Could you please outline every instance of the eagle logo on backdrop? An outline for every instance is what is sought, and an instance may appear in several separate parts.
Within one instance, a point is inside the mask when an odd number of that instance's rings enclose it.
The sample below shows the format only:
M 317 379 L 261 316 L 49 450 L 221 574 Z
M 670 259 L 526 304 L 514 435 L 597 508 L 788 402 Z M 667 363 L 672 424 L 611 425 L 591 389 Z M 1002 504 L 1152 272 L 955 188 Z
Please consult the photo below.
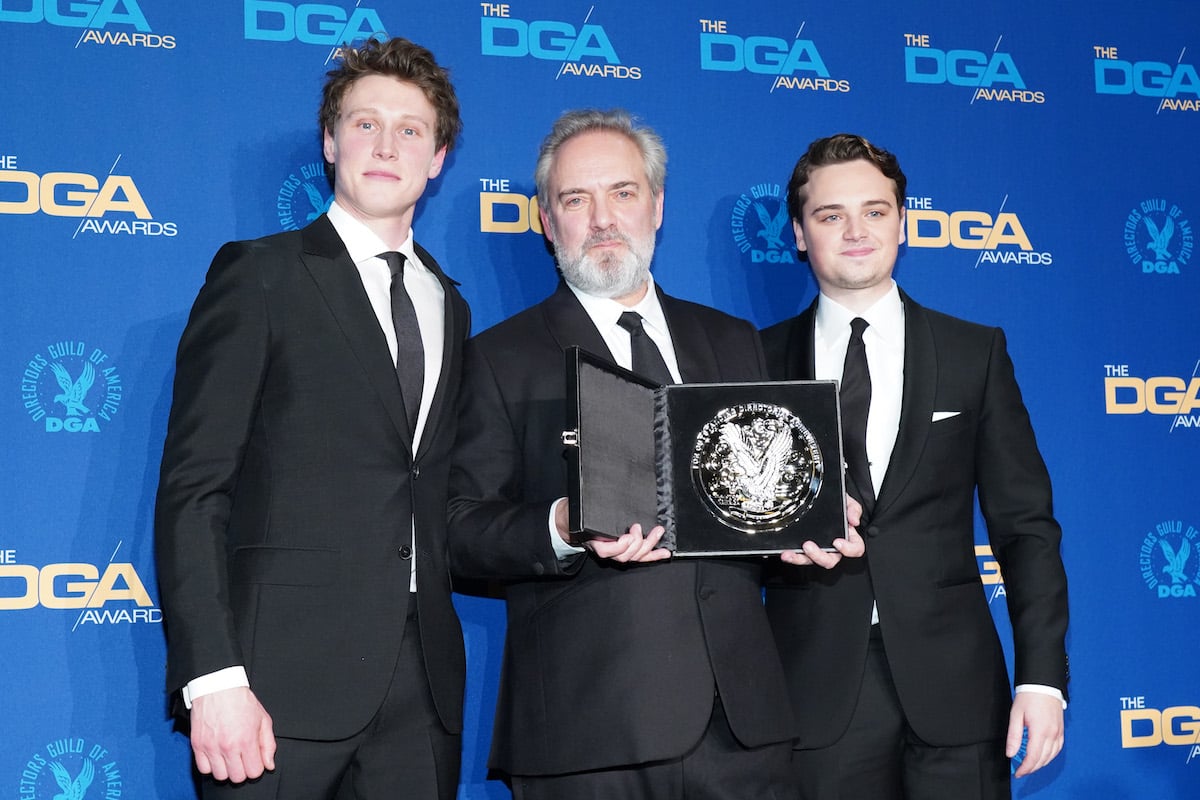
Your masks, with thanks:
M 92 760 L 85 760 L 78 776 L 73 779 L 67 769 L 58 761 L 50 761 L 49 768 L 62 791 L 62 794 L 56 796 L 55 800 L 82 800 L 93 781 L 95 773 Z
M 1188 579 L 1184 571 L 1188 560 L 1191 554 L 1191 543 L 1186 539 L 1181 540 L 1178 550 L 1174 550 L 1169 542 L 1165 539 L 1160 539 L 1159 543 L 1167 562 L 1162 571 L 1170 576 L 1172 584 L 1187 584 Z
M 1196 554 L 1200 530 L 1179 520 L 1169 520 L 1160 523 L 1144 538 L 1140 551 L 1139 566 L 1143 580 L 1159 599 L 1183 598 L 1195 598 L 1200 587 L 1200 557 Z
M 773 217 L 762 203 L 755 201 L 754 208 L 763 227 L 757 235 L 764 239 L 767 247 L 778 250 L 785 250 L 787 245 L 782 238 L 783 231 L 789 220 L 786 204 L 780 203 Z
M 334 198 L 330 191 L 324 162 L 310 162 L 287 176 L 277 194 L 276 205 L 280 228 L 285 231 L 297 230 L 312 222 L 328 210 Z
M 743 255 L 748 254 L 752 263 L 795 263 L 795 246 L 790 234 L 790 217 L 782 186 L 777 183 L 758 183 L 735 199 L 730 219 L 730 229 L 734 244 Z
M 130 790 L 118 765 L 107 748 L 100 744 L 90 743 L 82 737 L 67 737 L 53 740 L 34 753 L 26 760 L 19 779 L 18 794 L 22 800 L 84 800 L 90 795 L 108 797 L 118 797 Z
M 106 351 L 76 340 L 58 341 L 33 355 L 26 363 L 20 382 L 22 404 L 32 420 L 41 424 L 47 433 L 99 433 L 103 424 L 110 423 L 118 410 L 124 395 L 124 386 L 120 375 Z
M 1143 201 L 1130 211 L 1124 226 L 1124 246 L 1130 260 L 1145 274 L 1179 275 L 1190 260 L 1194 247 L 1194 234 L 1190 221 L 1179 206 L 1162 198 L 1152 198 Z
M 1150 235 L 1149 249 L 1153 252 L 1158 260 L 1167 261 L 1172 258 L 1172 254 L 1168 248 L 1175 231 L 1174 222 L 1170 217 L 1166 218 L 1161 231 L 1150 216 L 1143 219 Z
M 90 409 L 83 403 L 95 380 L 95 370 L 90 362 L 84 362 L 80 376 L 77 380 L 72 380 L 69 371 L 59 362 L 52 362 L 50 368 L 63 392 L 55 396 L 54 401 L 62 404 L 65 408 L 68 416 L 76 417 L 90 413 Z

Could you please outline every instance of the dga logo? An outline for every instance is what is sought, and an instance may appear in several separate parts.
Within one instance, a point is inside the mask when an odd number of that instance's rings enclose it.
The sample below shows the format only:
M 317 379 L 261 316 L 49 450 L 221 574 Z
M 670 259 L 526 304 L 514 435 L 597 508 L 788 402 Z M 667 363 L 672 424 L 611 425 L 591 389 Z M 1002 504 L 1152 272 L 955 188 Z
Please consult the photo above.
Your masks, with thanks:
M 58 739 L 48 743 L 29 757 L 21 773 L 18 797 L 22 800 L 83 800 L 90 797 L 117 798 L 127 795 L 128 786 L 124 784 L 119 766 L 105 747 L 80 737 Z
M 1160 99 L 1157 111 L 1200 111 L 1200 78 L 1194 65 L 1182 62 L 1186 51 L 1181 51 L 1174 65 L 1165 62 L 1151 61 L 1128 61 L 1119 58 L 1117 46 L 1093 46 L 1095 59 L 1094 64 L 1095 90 L 1097 94 L 1126 95 L 1136 95 Z
M 590 21 L 595 7 L 590 7 L 581 25 L 577 28 L 569 22 L 553 20 L 524 20 L 511 17 L 508 4 L 484 3 L 481 21 L 481 53 L 486 56 L 517 58 L 529 57 L 561 63 L 555 79 L 567 75 L 613 79 L 641 80 L 642 67 L 624 65 L 620 59 L 605 28 Z
M 1128 214 L 1124 227 L 1124 245 L 1130 260 L 1145 274 L 1181 274 L 1181 268 L 1188 264 L 1194 248 L 1194 234 L 1190 221 L 1185 217 L 1179 206 L 1160 198 L 1151 198 L 1143 201 Z
M 308 224 L 327 211 L 333 200 L 333 195 L 328 188 L 324 162 L 314 162 L 302 166 L 298 171 L 290 174 L 284 181 L 277 195 L 277 211 L 281 229 L 287 231 L 296 230 Z
M 1006 597 L 1007 595 L 1000 567 L 989 545 L 975 545 L 975 553 L 980 572 L 980 578 L 988 593 L 988 599 L 989 605 L 999 597 Z
M 745 37 L 729 32 L 726 19 L 700 19 L 700 68 L 705 71 L 740 72 L 773 76 L 771 91 L 780 90 L 850 93 L 850 81 L 833 77 L 815 43 L 810 39 L 800 38 L 806 23 L 801 24 L 791 41 L 773 36 L 754 35 Z
M 905 33 L 905 82 L 912 84 L 947 85 L 972 88 L 972 104 L 976 101 L 1030 103 L 1041 104 L 1045 102 L 1045 92 L 1029 90 L 1012 55 L 1000 50 L 1003 36 L 997 40 L 991 53 L 976 50 L 960 49 L 943 50 L 932 46 L 930 35 Z
M 1192 377 L 1162 376 L 1143 378 L 1131 375 L 1128 364 L 1105 364 L 1105 411 L 1110 415 L 1154 414 L 1172 417 L 1170 431 L 1179 428 L 1200 428 L 1200 359 L 1195 364 Z
M 121 156 L 117 157 L 107 175 L 100 178 L 89 173 L 57 171 L 41 173 L 17 169 L 17 156 L 0 155 L 0 214 L 27 215 L 42 213 L 53 217 L 80 218 L 74 236 L 80 233 L 137 235 L 174 237 L 178 231 L 175 223 L 155 220 L 133 178 L 115 172 Z
M 480 178 L 481 189 L 479 197 L 480 209 L 480 231 L 486 233 L 522 234 L 531 231 L 541 235 L 543 231 L 539 213 L 539 204 L 536 194 L 528 195 L 514 191 L 509 179 Z
M 1161 709 L 1147 707 L 1144 696 L 1120 697 L 1121 740 L 1123 749 L 1156 747 L 1164 745 L 1188 747 L 1185 763 L 1200 755 L 1200 707 L 1193 705 L 1178 706 Z
M 778 183 L 759 183 L 740 195 L 734 203 L 730 221 L 731 235 L 736 246 L 742 254 L 750 254 L 752 263 L 795 263 L 795 243 L 783 188 Z
M 373 37 L 388 38 L 378 13 L 374 9 L 360 7 L 359 2 L 349 11 L 338 5 L 314 3 L 292 3 L 279 0 L 244 0 L 244 39 L 277 42 L 299 41 L 303 43 L 332 46 L 336 48 L 330 55 L 331 59 L 340 56 L 340 48 L 362 42 Z
M 99 348 L 90 348 L 82 341 L 63 341 L 49 345 L 43 352 L 35 353 L 23 370 L 20 387 L 23 404 L 31 419 L 42 424 L 47 433 L 98 433 L 104 423 L 110 423 L 118 410 L 123 396 L 123 386 L 119 372 L 109 361 L 109 355 Z
M 21 563 L 14 549 L 0 550 L 0 611 L 23 611 L 38 608 L 79 611 L 72 630 L 83 624 L 161 623 L 161 610 L 154 605 L 138 573 L 131 563 L 114 561 L 122 543 L 118 543 L 109 563 L 100 567 L 88 562 L 54 563 L 39 567 L 33 564 Z
M 84 29 L 75 46 L 86 43 L 169 49 L 176 48 L 175 36 L 154 34 L 137 0 L 25 0 L 16 4 L 25 8 L 3 8 L 4 3 L 0 1 L 0 22 L 31 24 L 45 23 L 56 26 Z M 125 30 L 108 30 L 109 26 L 132 27 L 136 32 L 131 33 Z
M 1177 520 L 1160 522 L 1144 539 L 1139 552 L 1139 567 L 1141 575 L 1147 586 L 1160 599 L 1197 597 L 1197 587 L 1200 583 L 1200 552 L 1197 528 Z
M 1009 197 L 1006 193 L 995 216 L 983 210 L 966 210 L 944 211 L 936 208 L 931 197 L 908 197 L 906 203 L 906 240 L 909 248 L 947 248 L 980 251 L 975 266 L 985 263 L 993 264 L 1052 265 L 1053 253 L 1036 251 L 1018 215 L 1005 210 Z

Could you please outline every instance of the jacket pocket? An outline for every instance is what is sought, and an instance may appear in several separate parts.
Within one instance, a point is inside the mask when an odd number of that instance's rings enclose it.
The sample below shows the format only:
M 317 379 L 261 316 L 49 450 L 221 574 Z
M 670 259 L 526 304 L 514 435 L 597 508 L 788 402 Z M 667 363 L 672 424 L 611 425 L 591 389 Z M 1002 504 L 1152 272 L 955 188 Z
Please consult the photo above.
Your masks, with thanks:
M 326 548 L 293 548 L 270 546 L 251 546 L 238 548 L 234 553 L 230 569 L 230 581 L 235 584 L 266 584 L 292 586 L 323 586 L 332 583 L 339 568 L 340 551 Z

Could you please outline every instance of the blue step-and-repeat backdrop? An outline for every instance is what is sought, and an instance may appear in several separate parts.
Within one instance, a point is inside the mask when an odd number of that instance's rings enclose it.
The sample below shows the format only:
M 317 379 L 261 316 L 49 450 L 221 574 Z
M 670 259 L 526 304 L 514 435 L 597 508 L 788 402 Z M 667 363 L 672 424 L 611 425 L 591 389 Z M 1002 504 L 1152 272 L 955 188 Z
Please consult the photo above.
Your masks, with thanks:
M 798 311 L 816 291 L 784 223 L 783 186 L 809 140 L 842 130 L 861 133 L 897 153 L 909 177 L 908 234 L 896 277 L 920 303 L 1004 329 L 1055 486 L 1073 609 L 1069 640 L 1073 679 L 1064 753 L 1049 768 L 1016 784 L 1018 798 L 1187 798 L 1200 796 L 1200 486 L 1200 260 L 1195 251 L 1200 202 L 1200 7 L 1193 0 L 813 3 L 775 1 L 353 0 L 0 0 L 0 747 L 0 796 L 37 800 L 61 796 L 55 773 L 94 773 L 85 799 L 193 798 L 189 748 L 165 716 L 164 645 L 152 552 L 152 507 L 169 403 L 175 345 L 212 255 L 223 242 L 301 227 L 329 203 L 315 118 L 322 78 L 344 44 L 383 32 L 423 42 L 454 72 L 466 128 L 444 174 L 431 186 L 415 223 L 418 238 L 462 284 L 479 331 L 546 296 L 557 280 L 539 226 L 531 176 L 537 145 L 559 112 L 578 106 L 627 107 L 663 133 L 670 155 L 666 212 L 654 274 L 669 291 L 769 325 Z M 502 600 L 459 595 L 470 661 L 462 798 L 508 798 L 484 768 L 503 631 Z M 1008 644 L 1004 582 L 979 530 L 980 581 Z

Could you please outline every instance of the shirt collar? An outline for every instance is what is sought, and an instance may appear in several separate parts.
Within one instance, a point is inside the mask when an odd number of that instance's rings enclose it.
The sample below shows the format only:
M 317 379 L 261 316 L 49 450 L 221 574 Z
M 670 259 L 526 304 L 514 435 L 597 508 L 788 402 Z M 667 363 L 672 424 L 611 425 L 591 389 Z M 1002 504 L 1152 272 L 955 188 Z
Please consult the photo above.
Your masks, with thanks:
M 330 220 L 355 264 L 360 264 L 391 249 L 366 225 L 337 204 L 336 200 L 331 204 L 327 214 Z M 414 233 L 410 227 L 408 237 L 398 250 L 406 257 L 406 264 L 417 264 L 424 270 L 424 266 L 416 256 L 414 245 Z
M 868 331 L 872 331 L 886 342 L 903 342 L 904 332 L 904 321 L 903 306 L 897 285 L 893 279 L 890 290 L 865 311 L 860 313 L 853 312 L 823 293 L 820 295 L 816 313 L 816 324 L 817 334 L 824 342 L 835 342 L 841 339 L 848 339 L 851 320 L 858 316 L 866 319 L 869 324 Z
M 660 303 L 652 275 L 647 282 L 647 290 L 645 296 L 633 307 L 626 306 L 613 299 L 590 295 L 567 282 L 568 288 L 574 293 L 598 329 L 602 330 L 615 326 L 622 313 L 626 311 L 634 311 L 643 317 L 645 324 L 664 332 L 668 332 L 665 316 Z

